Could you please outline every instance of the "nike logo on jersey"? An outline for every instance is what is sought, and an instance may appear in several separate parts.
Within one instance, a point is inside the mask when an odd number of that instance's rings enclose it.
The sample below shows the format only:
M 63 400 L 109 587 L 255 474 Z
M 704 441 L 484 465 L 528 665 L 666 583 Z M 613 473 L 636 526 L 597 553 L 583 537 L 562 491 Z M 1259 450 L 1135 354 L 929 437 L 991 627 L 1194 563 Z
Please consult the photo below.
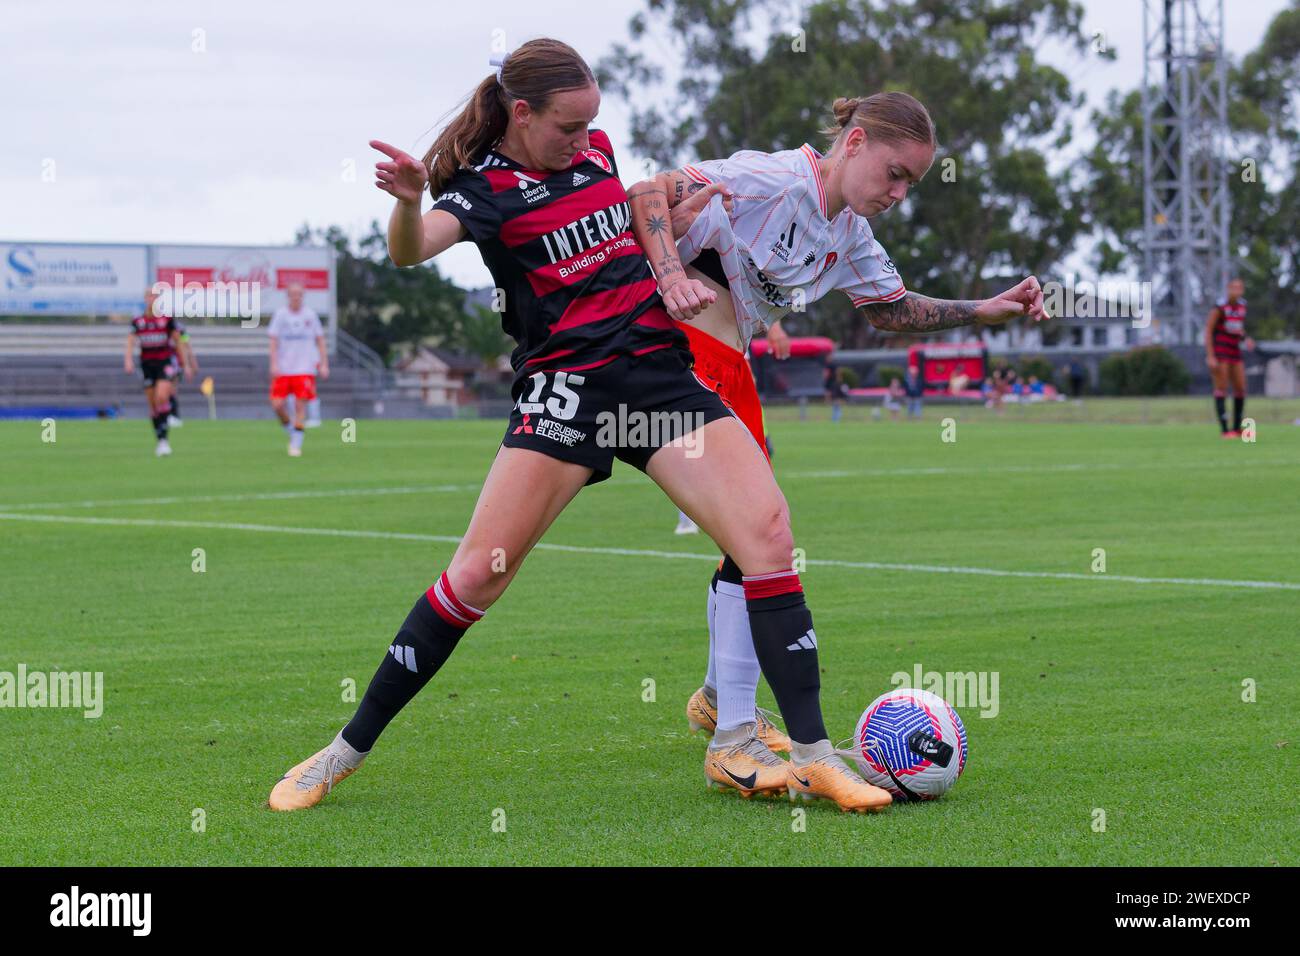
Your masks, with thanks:
M 418 670 L 415 658 L 415 652 L 413 646 L 392 644 L 394 645 L 390 645 L 389 651 L 399 663 L 403 664 L 408 670 L 414 673 L 418 673 Z
M 817 643 L 814 631 L 810 628 L 806 633 L 799 638 L 798 641 L 787 646 L 787 651 L 813 650 L 817 650 Z

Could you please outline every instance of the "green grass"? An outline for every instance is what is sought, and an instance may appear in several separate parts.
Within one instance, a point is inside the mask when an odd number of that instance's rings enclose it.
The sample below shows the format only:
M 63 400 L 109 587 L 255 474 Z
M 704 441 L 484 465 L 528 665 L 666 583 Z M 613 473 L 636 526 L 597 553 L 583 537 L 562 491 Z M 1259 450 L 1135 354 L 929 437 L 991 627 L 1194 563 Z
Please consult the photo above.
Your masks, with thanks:
M 962 708 L 972 747 L 965 776 L 943 800 L 863 818 L 814 804 L 798 833 L 786 801 L 744 801 L 703 788 L 703 740 L 687 735 L 682 706 L 703 677 L 708 541 L 673 537 L 674 510 L 642 475 L 620 466 L 612 481 L 585 491 L 544 540 L 564 545 L 698 553 L 700 560 L 540 550 L 427 689 L 396 719 L 364 767 L 313 812 L 279 815 L 263 809 L 271 784 L 286 768 L 323 745 L 352 714 L 340 687 L 350 677 L 362 691 L 413 599 L 449 561 L 453 543 L 216 529 L 221 524 L 460 535 L 502 431 L 499 422 L 360 422 L 356 444 L 341 443 L 336 425 L 309 433 L 303 460 L 286 459 L 281 432 L 268 423 L 193 421 L 173 435 L 174 457 L 155 461 L 145 422 L 60 422 L 55 444 L 42 443 L 39 422 L 0 423 L 0 514 L 71 516 L 78 524 L 0 519 L 0 669 L 103 671 L 106 703 L 99 720 L 72 710 L 0 709 L 0 864 L 1075 864 L 1300 865 L 1298 590 L 1128 582 L 1114 576 L 1300 582 L 1300 428 L 1272 424 L 1254 444 L 1220 442 L 1210 425 L 1027 424 L 974 409 L 930 410 L 921 424 L 807 421 L 774 415 L 777 466 L 809 564 L 803 576 L 821 642 L 824 710 L 833 735 L 848 736 L 860 712 L 902 670 L 997 672 L 998 716 Z M 846 567 L 834 560 L 1086 574 L 1081 580 Z M 269 492 L 396 488 L 405 493 L 230 500 Z M 79 523 L 88 518 L 191 521 L 187 527 Z M 957 418 L 957 442 L 940 442 L 940 416 Z M 1107 574 L 1090 574 L 1094 548 L 1106 549 Z M 206 550 L 206 573 L 191 571 L 193 548 Z M 1256 681 L 1256 702 L 1242 702 L 1243 680 Z M 642 702 L 644 679 L 655 681 L 656 701 Z M 206 812 L 206 831 L 193 832 L 194 809 Z M 1106 832 L 1092 830 L 1096 808 L 1106 811 Z M 506 832 L 492 830 L 495 809 L 505 810 Z

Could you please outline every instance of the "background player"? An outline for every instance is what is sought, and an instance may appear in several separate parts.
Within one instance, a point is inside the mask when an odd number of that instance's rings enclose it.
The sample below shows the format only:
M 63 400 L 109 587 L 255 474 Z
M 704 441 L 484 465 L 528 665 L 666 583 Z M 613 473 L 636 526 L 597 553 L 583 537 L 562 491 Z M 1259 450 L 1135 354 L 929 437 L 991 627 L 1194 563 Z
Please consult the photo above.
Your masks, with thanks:
M 1224 438 L 1240 438 L 1246 394 L 1246 379 L 1241 346 L 1253 351 L 1255 344 L 1245 333 L 1246 305 L 1243 280 L 1234 277 L 1228 284 L 1226 297 L 1218 302 L 1207 319 L 1205 330 L 1206 357 L 1213 384 L 1216 415 Z M 1229 428 L 1225 405 L 1229 387 L 1233 393 L 1233 427 Z
M 329 367 L 323 328 L 318 315 L 309 307 L 303 306 L 303 288 L 299 283 L 288 286 L 288 305 L 277 308 L 268 328 L 270 367 L 272 382 L 270 396 L 272 406 L 289 437 L 288 454 L 294 457 L 301 457 L 307 404 L 316 398 L 316 376 L 318 371 L 322 379 L 328 379 Z M 292 424 L 285 406 L 286 398 L 291 395 L 294 399 L 294 411 Z
M 762 448 L 761 408 L 743 355 L 754 332 L 789 312 L 795 301 L 811 302 L 838 288 L 880 329 L 924 333 L 971 324 L 998 324 L 1018 314 L 1044 318 L 1041 287 L 1033 276 L 993 299 L 978 301 L 937 300 L 907 292 L 891 260 L 875 239 L 868 219 L 899 203 L 932 165 L 936 143 L 931 117 L 920 103 L 904 93 L 884 93 L 864 98 L 841 98 L 832 105 L 837 124 L 826 131 L 832 147 L 824 157 L 809 145 L 772 154 L 742 150 L 728 159 L 696 163 L 636 185 L 630 192 L 634 229 L 647 251 L 673 318 L 692 321 L 685 327 L 702 376 L 722 384 L 722 393 Z M 692 728 L 716 719 L 716 731 L 705 759 L 706 778 L 745 792 L 750 788 L 734 782 L 755 773 L 760 780 L 780 763 L 762 741 L 780 743 L 756 713 L 755 696 L 759 669 L 738 589 L 740 574 L 726 557 L 711 583 L 709 610 L 711 660 L 706 684 L 687 703 Z M 696 315 L 675 305 L 674 288 L 694 278 L 715 292 L 716 302 Z M 674 243 L 687 217 L 664 218 L 663 211 L 704 188 L 720 190 Z M 710 706 L 709 676 L 717 678 L 716 711 Z
M 167 422 L 169 428 L 182 427 L 183 423 L 179 405 L 179 395 L 180 387 L 186 377 L 185 368 L 192 369 L 196 374 L 199 369 L 199 364 L 193 350 L 187 330 L 181 321 L 174 319 L 178 334 L 175 352 L 171 360 L 172 386 Z
M 140 351 L 140 363 L 152 424 L 157 441 L 155 454 L 160 457 L 172 454 L 168 438 L 168 417 L 171 406 L 173 362 L 180 333 L 176 322 L 172 317 L 158 314 L 157 294 L 152 288 L 145 291 L 145 306 L 143 314 L 134 318 L 126 341 L 124 359 L 124 372 L 134 374 L 133 356 L 137 345 Z M 191 376 L 194 370 L 187 365 L 186 370 Z

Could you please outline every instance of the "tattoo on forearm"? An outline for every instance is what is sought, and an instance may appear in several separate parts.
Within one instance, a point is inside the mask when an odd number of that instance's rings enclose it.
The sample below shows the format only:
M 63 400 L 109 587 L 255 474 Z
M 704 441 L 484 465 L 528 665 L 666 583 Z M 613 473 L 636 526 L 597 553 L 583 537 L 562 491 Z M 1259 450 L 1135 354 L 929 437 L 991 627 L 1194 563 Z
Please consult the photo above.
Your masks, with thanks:
M 675 197 L 677 201 L 681 201 L 683 194 L 684 184 L 682 180 L 678 179 L 675 184 Z
M 910 292 L 896 302 L 873 304 L 865 307 L 873 326 L 884 331 L 926 333 L 975 324 L 977 320 L 974 312 L 981 303 L 973 300 L 948 300 L 934 299 Z
M 697 182 L 692 182 L 688 189 L 688 193 L 693 194 L 698 191 L 704 188 L 704 185 Z

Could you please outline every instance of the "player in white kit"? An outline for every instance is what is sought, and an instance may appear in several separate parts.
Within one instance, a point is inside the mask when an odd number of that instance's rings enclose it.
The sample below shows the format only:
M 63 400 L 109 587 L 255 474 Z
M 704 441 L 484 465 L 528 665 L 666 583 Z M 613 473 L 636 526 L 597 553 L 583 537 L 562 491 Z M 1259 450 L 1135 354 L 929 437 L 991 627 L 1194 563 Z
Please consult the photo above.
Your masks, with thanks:
M 798 149 L 771 153 L 743 150 L 726 159 L 693 163 L 635 186 L 630 192 L 633 227 L 652 265 L 670 316 L 683 322 L 704 379 L 723 377 L 710 368 L 742 360 L 753 334 L 836 289 L 845 293 L 878 329 L 922 334 L 967 325 L 995 325 L 1023 315 L 1044 319 L 1041 287 L 1033 276 L 992 299 L 959 301 L 931 299 L 908 291 L 867 220 L 899 203 L 932 165 L 937 140 L 926 108 L 905 93 L 885 93 L 863 98 L 837 99 L 833 107 L 837 124 L 826 131 L 833 144 L 824 156 L 807 143 Z M 775 789 L 785 763 L 770 751 L 786 749 L 784 738 L 757 712 L 755 695 L 760 669 L 748 624 L 744 588 L 734 562 L 725 556 L 709 592 L 710 657 L 706 682 L 686 706 L 692 727 L 715 731 L 704 765 L 707 779 L 745 794 Z M 762 446 L 761 413 L 751 379 L 732 375 L 731 393 L 720 391 Z M 690 221 L 672 210 L 690 194 L 709 187 L 719 193 Z M 697 281 L 718 294 L 715 303 L 705 306 L 695 292 Z
M 328 379 L 329 369 L 323 327 L 315 311 L 303 305 L 303 287 L 296 284 L 288 287 L 288 305 L 277 309 L 268 328 L 270 340 L 270 365 L 272 380 L 270 395 L 271 404 L 289 438 L 288 455 L 300 457 L 304 433 L 304 421 L 309 402 L 316 399 L 316 374 Z M 294 414 L 292 424 L 285 406 L 290 394 L 294 399 Z

